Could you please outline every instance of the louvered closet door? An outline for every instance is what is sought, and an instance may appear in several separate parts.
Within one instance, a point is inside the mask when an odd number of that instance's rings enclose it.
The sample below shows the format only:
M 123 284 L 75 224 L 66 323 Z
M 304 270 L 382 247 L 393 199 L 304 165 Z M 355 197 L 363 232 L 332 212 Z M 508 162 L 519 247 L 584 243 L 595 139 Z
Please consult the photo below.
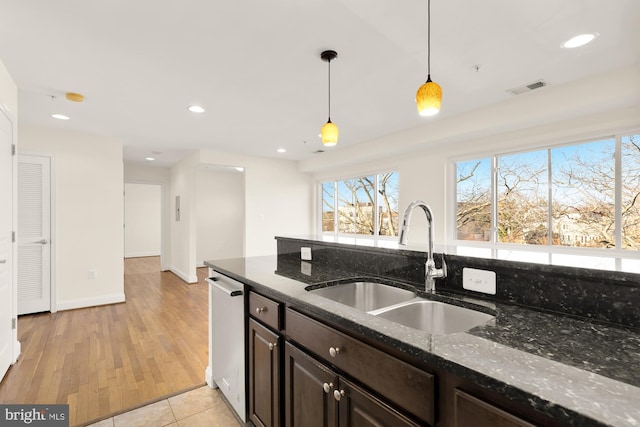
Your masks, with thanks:
M 20 155 L 18 161 L 18 314 L 34 313 L 51 310 L 51 252 L 50 235 L 51 231 L 50 218 L 50 158 L 42 156 Z

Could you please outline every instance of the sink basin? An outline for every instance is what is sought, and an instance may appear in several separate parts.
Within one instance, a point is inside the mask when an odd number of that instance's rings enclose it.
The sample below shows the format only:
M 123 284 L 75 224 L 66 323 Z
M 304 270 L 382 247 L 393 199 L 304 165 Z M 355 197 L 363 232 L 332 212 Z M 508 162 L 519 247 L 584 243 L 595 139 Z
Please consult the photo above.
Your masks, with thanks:
M 358 309 L 367 312 L 394 305 L 413 299 L 416 295 L 414 292 L 384 284 L 374 282 L 358 281 L 311 290 L 309 292 Z
M 494 316 L 481 312 L 449 304 L 436 301 L 424 300 L 417 300 L 398 305 L 387 310 L 382 310 L 375 314 L 379 317 L 419 330 L 428 332 L 435 335 L 442 335 L 466 331 L 472 328 L 486 323 L 493 319 Z

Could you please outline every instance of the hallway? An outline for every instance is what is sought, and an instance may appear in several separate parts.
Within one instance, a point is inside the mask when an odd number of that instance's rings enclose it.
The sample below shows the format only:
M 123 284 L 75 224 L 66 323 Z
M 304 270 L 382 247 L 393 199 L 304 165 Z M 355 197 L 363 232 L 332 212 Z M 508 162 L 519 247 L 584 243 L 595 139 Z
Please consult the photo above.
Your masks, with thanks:
M 199 284 L 188 285 L 170 272 L 160 272 L 159 257 L 125 259 L 125 285 L 126 303 L 57 312 L 20 316 L 18 322 L 18 337 L 22 346 L 22 354 L 17 363 L 10 368 L 0 386 L 0 403 L 66 404 L 70 404 L 70 425 L 80 425 L 185 391 L 204 384 L 204 372 L 207 365 L 208 291 L 205 279 L 208 270 L 202 268 L 198 269 Z

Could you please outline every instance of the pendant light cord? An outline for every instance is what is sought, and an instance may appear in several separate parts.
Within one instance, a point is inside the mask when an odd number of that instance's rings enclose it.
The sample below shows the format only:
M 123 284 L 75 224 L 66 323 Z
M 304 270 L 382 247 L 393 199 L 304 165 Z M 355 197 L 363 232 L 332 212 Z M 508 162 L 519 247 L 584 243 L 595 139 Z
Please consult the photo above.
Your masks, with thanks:
M 330 67 L 331 59 L 330 59 L 326 62 L 328 62 L 328 121 L 331 122 L 330 118 L 331 100 L 331 74 Z
M 428 62 L 428 80 L 430 80 L 430 0 L 428 0 L 427 20 L 428 22 L 427 34 L 428 48 L 427 56 Z

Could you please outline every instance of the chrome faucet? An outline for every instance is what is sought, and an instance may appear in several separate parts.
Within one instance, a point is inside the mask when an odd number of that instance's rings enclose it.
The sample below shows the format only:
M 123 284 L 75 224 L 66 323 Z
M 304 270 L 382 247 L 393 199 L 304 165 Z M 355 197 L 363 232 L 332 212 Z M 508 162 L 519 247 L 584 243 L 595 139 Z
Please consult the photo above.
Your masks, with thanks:
M 399 236 L 399 244 L 403 245 L 407 245 L 407 235 L 409 228 L 409 222 L 413 211 L 416 207 L 420 207 L 424 211 L 427 218 L 428 226 L 428 254 L 425 266 L 425 290 L 432 293 L 435 292 L 435 278 L 445 278 L 447 275 L 447 267 L 443 254 L 442 261 L 442 269 L 436 269 L 433 254 L 433 216 L 431 210 L 427 204 L 419 199 L 409 204 L 404 213 Z

